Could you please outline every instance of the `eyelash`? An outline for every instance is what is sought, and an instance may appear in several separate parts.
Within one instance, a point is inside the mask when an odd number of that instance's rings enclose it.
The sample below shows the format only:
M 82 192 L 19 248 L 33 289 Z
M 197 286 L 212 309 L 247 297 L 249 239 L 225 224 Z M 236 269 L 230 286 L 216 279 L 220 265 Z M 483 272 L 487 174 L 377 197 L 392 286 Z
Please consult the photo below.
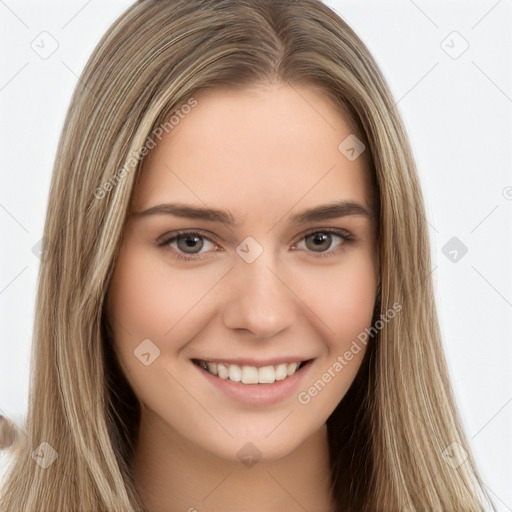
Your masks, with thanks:
M 310 235 L 318 233 L 327 234 L 333 234 L 340 237 L 343 241 L 338 248 L 321 253 L 316 254 L 312 251 L 306 251 L 313 253 L 315 257 L 320 257 L 320 258 L 333 256 L 344 250 L 344 245 L 352 242 L 356 239 L 351 234 L 344 230 L 332 229 L 318 229 L 312 230 L 306 233 L 299 239 L 297 243 L 301 241 Z M 191 231 L 183 230 L 172 233 L 164 238 L 160 237 L 156 240 L 155 245 L 164 249 L 166 249 L 169 243 L 175 241 L 179 237 L 183 235 L 195 235 L 205 239 L 215 244 L 211 239 L 200 231 Z M 198 261 L 204 259 L 205 256 L 201 255 L 186 256 L 181 253 L 169 248 L 174 253 L 173 256 L 180 261 Z

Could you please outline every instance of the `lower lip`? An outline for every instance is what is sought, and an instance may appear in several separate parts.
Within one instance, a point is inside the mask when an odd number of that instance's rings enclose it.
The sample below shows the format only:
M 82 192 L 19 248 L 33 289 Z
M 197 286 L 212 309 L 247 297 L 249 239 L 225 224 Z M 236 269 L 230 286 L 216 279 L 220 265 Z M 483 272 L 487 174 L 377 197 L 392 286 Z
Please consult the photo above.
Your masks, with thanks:
M 280 381 L 276 381 L 271 384 L 244 384 L 215 376 L 196 364 L 192 363 L 195 368 L 214 386 L 230 398 L 242 403 L 255 406 L 262 405 L 270 405 L 278 403 L 291 395 L 299 386 L 309 372 L 313 360 L 309 360 L 307 364 L 300 368 L 295 374 Z

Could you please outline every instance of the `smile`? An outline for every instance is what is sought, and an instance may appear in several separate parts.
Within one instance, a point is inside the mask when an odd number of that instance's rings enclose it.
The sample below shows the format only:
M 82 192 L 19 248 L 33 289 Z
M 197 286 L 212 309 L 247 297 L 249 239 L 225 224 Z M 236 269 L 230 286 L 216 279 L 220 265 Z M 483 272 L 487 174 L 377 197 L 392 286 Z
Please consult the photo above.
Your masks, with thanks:
M 272 384 L 277 381 L 285 380 L 293 375 L 309 361 L 283 363 L 271 366 L 255 367 L 257 366 L 231 364 L 220 362 L 212 362 L 208 361 L 194 360 L 193 362 L 211 374 L 220 378 L 220 379 L 252 385 L 257 384 Z

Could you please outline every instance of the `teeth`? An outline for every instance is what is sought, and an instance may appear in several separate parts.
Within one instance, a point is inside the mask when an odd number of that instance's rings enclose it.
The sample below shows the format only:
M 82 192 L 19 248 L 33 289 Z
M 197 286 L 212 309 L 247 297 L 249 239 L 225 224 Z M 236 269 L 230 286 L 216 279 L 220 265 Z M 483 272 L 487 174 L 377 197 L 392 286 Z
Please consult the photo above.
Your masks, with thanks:
M 227 367 L 222 363 L 218 363 L 217 366 L 217 373 L 219 377 L 223 379 L 227 379 L 229 375 L 229 372 Z
M 273 366 L 265 366 L 267 367 L 262 367 L 258 369 L 258 382 L 261 383 L 271 383 L 275 382 L 275 371 Z
M 229 365 L 228 371 L 229 373 L 229 379 L 236 382 L 240 382 L 241 381 L 242 373 L 242 369 L 237 365 Z
M 241 366 L 234 364 L 225 364 L 221 362 L 211 362 L 199 361 L 198 364 L 210 373 L 216 375 L 222 379 L 229 379 L 236 382 L 240 382 L 244 384 L 270 384 L 282 380 L 293 375 L 301 366 L 301 362 L 284 363 L 273 366 L 258 367 L 252 366 Z
M 244 366 L 241 371 L 241 379 L 242 383 L 247 384 L 257 384 L 259 381 L 259 373 L 257 368 L 256 367 L 252 367 Z
M 287 375 L 290 376 L 294 374 L 299 364 L 300 363 L 291 363 L 287 365 Z
M 287 365 L 288 364 L 284 363 L 283 364 L 277 365 L 275 371 L 275 380 L 284 380 L 287 376 Z

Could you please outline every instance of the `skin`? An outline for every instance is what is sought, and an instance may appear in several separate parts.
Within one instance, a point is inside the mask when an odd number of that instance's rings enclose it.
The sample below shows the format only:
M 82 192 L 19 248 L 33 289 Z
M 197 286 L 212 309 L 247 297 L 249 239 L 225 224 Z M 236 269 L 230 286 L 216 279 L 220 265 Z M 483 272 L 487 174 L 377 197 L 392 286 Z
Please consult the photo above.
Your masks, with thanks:
M 335 509 L 329 491 L 330 484 L 326 420 L 349 388 L 364 356 L 365 345 L 307 405 L 299 403 L 296 395 L 320 379 L 366 327 L 370 327 L 377 289 L 376 227 L 374 218 L 356 215 L 291 225 L 288 217 L 306 209 L 341 200 L 356 202 L 371 208 L 366 153 L 350 162 L 337 147 L 353 131 L 328 98 L 311 86 L 276 83 L 240 89 L 216 89 L 196 96 L 198 103 L 156 146 L 146 158 L 132 201 L 119 255 L 109 289 L 107 304 L 116 352 L 129 382 L 142 405 L 142 418 L 134 465 L 136 482 L 149 511 L 330 511 Z M 248 406 L 227 397 L 198 372 L 191 359 L 217 356 L 266 358 L 292 354 L 314 359 L 306 382 L 294 393 L 272 406 Z M 143 211 L 158 204 L 179 202 L 197 206 L 228 210 L 239 223 L 231 227 L 207 220 L 182 218 L 169 214 L 139 215 Z M 161 247 L 154 245 L 157 238 L 181 230 L 200 230 L 205 237 L 188 249 L 175 241 Z M 254 262 L 248 263 L 237 254 L 236 247 L 249 235 L 264 249 Z M 143 339 L 150 339 L 161 352 L 147 367 L 133 354 Z M 328 228 L 348 231 L 355 239 L 348 243 L 335 234 L 316 250 L 313 234 Z M 249 441 L 261 452 L 261 458 L 251 468 L 242 463 L 236 453 Z M 179 261 L 177 253 L 203 257 L 192 261 Z

